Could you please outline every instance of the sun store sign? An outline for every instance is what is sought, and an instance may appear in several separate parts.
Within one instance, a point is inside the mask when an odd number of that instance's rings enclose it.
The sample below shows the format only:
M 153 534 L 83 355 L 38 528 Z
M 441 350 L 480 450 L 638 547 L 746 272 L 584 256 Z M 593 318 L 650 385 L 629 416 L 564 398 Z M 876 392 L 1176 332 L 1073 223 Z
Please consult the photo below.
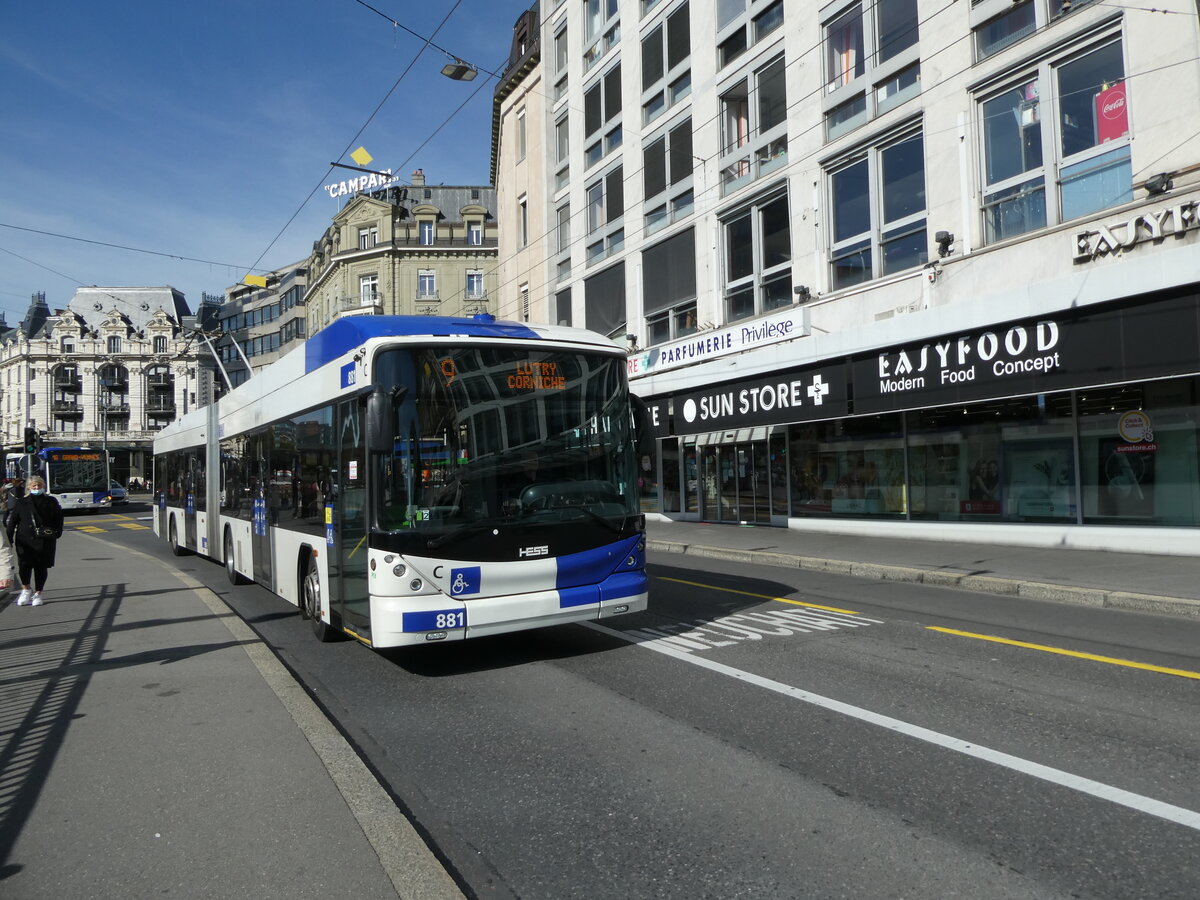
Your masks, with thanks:
M 1169 236 L 1178 236 L 1200 227 L 1200 205 L 1195 201 L 1188 201 L 1165 209 L 1135 216 L 1124 222 L 1105 225 L 1075 234 L 1073 260 L 1077 263 L 1091 261 L 1104 256 L 1117 254 L 1131 249 L 1138 244 L 1149 241 L 1160 242 Z

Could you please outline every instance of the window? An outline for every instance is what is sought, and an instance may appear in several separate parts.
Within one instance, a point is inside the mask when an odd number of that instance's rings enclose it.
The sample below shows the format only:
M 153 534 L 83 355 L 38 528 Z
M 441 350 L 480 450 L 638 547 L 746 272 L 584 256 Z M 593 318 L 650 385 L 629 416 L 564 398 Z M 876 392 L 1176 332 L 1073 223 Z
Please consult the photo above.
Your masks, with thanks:
M 424 220 L 419 222 L 418 228 L 419 230 L 419 244 L 425 246 L 431 246 L 434 242 L 434 224 L 432 220 Z
M 585 45 L 584 62 L 584 71 L 589 70 L 613 47 L 620 41 L 619 0 L 582 0 L 584 7 Z
M 570 229 L 570 217 L 571 215 L 569 203 L 560 207 L 556 211 L 556 238 L 557 250 L 559 254 L 569 253 L 571 244 Z
M 724 254 L 724 300 L 726 321 L 730 323 L 792 304 L 790 233 L 787 195 L 769 197 L 752 204 L 747 209 L 723 222 Z
M 589 185 L 586 191 L 587 208 L 586 215 L 588 241 L 587 258 L 590 263 L 614 253 L 623 247 L 623 230 L 621 223 L 624 212 L 623 203 L 623 167 L 618 166 Z
M 618 63 L 584 92 L 585 158 L 587 166 L 593 165 L 614 149 L 621 145 L 623 136 L 620 116 L 621 110 L 621 68 Z
M 517 160 L 521 161 L 525 159 L 527 150 L 526 139 L 526 117 L 525 110 L 523 109 L 517 113 L 516 120 L 516 128 Z
M 420 270 L 418 274 L 418 288 L 417 299 L 424 300 L 437 299 L 436 276 L 434 272 L 430 270 Z
M 668 108 L 690 94 L 690 29 L 689 6 L 685 3 L 669 15 L 662 24 L 650 31 L 642 41 L 642 103 L 644 124 L 652 121 Z
M 73 353 L 75 350 L 74 338 L 70 336 L 63 336 L 60 340 L 60 353 Z
M 991 243 L 1127 202 L 1133 198 L 1129 138 L 1129 120 L 1121 41 L 1117 40 L 1057 62 L 1045 62 L 1019 82 L 982 101 L 980 108 L 984 146 L 984 238 Z M 1043 97 L 1045 86 L 1051 87 L 1051 95 Z
M 741 55 L 752 45 L 761 41 L 778 30 L 784 20 L 783 0 L 772 1 L 756 0 L 720 0 L 718 7 L 718 27 L 717 46 L 719 67 L 723 67 Z
M 468 299 L 480 299 L 484 297 L 483 274 L 481 271 L 468 271 L 466 275 L 466 295 Z
M 469 222 L 467 226 L 467 244 L 473 246 L 480 246 L 482 243 L 482 223 L 478 222 Z
M 153 339 L 153 353 L 158 354 L 163 354 L 167 352 L 168 346 L 168 342 L 166 336 L 155 336 Z
M 518 203 L 518 246 L 523 247 L 527 246 L 529 238 L 528 225 L 528 212 L 527 199 L 523 196 Z
M 908 135 L 880 147 L 867 149 L 833 171 L 830 177 L 832 230 L 831 283 L 834 290 L 923 264 L 928 261 L 928 244 L 926 232 L 923 136 L 918 133 Z
M 977 59 L 982 60 L 1004 49 L 1034 31 L 1036 27 L 1036 18 L 1035 3 L 1029 0 L 1012 7 L 975 30 L 975 43 Z
M 378 242 L 378 228 L 374 226 L 359 228 L 358 235 L 358 249 L 369 249 L 375 246 Z
M 584 280 L 584 297 L 585 319 L 584 327 L 610 337 L 619 337 L 625 333 L 627 317 L 626 313 L 625 268 L 624 262 L 620 262 Z
M 564 116 L 555 123 L 555 143 L 556 155 L 555 160 L 558 165 L 563 165 L 568 162 L 570 146 L 569 137 L 569 116 Z
M 520 297 L 520 312 L 522 321 L 527 322 L 530 320 L 530 301 L 529 284 L 521 284 L 519 291 Z
M 571 292 L 571 288 L 567 287 L 555 294 L 556 323 L 561 326 L 571 326 L 572 322 Z
M 646 231 L 650 233 L 689 213 L 692 207 L 690 199 L 673 213 L 669 211 L 673 203 L 686 196 L 690 198 L 693 184 L 692 120 L 688 118 L 675 126 L 656 140 L 647 143 L 643 152 L 643 182 L 646 216 Z
M 110 354 L 116 354 L 121 352 L 121 338 L 118 336 L 109 336 L 107 339 L 107 352 Z
M 378 276 L 375 274 L 360 276 L 360 302 L 362 306 L 372 305 L 378 300 Z
M 642 302 L 649 346 L 680 338 L 697 331 L 695 236 L 693 228 L 688 229 L 642 252 L 642 271 L 643 281 Z
M 722 137 L 721 178 L 722 192 L 727 193 L 784 165 L 787 159 L 785 64 L 781 56 L 757 70 L 749 79 L 744 79 L 724 91 L 720 98 Z
M 916 95 L 920 89 L 917 0 L 875 0 L 839 5 L 824 23 L 826 95 L 824 102 L 827 138 L 833 139 Z

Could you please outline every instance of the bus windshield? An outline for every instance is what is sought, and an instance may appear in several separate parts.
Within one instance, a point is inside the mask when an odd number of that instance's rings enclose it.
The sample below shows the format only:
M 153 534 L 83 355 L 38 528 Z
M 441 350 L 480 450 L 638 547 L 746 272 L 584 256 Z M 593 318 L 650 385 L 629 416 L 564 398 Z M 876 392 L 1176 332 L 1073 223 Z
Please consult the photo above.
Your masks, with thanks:
M 109 488 L 108 475 L 103 451 L 79 449 L 81 450 L 51 450 L 43 451 L 47 461 L 48 479 L 47 487 L 50 493 L 58 494 L 88 492 L 107 492 Z
M 636 469 L 628 393 L 623 379 L 624 358 L 568 351 L 476 346 L 455 348 L 419 348 L 384 351 L 376 360 L 376 380 L 393 398 L 391 437 L 372 449 L 377 531 L 420 536 L 423 549 L 431 551 L 490 534 L 493 529 L 546 526 L 596 531 L 596 542 L 613 539 L 637 513 Z

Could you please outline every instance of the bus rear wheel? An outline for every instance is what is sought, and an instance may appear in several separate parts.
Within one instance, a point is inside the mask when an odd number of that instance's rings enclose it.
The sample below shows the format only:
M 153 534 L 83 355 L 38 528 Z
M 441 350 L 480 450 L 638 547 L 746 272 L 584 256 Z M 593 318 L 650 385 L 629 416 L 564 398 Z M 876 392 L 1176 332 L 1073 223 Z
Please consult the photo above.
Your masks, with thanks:
M 306 572 L 301 583 L 302 616 L 309 619 L 315 636 L 321 642 L 332 642 L 336 636 L 335 630 L 321 619 L 321 591 L 319 571 L 315 560 L 309 559 Z

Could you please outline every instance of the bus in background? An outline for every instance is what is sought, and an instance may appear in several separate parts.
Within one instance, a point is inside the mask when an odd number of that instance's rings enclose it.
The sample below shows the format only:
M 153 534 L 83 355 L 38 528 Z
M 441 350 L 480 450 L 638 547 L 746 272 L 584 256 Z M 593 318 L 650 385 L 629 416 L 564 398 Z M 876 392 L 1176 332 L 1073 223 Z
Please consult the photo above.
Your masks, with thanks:
M 300 608 L 321 641 L 344 632 L 375 649 L 455 640 L 635 612 L 647 608 L 644 520 L 638 506 L 635 434 L 624 351 L 600 335 L 578 329 L 505 322 L 483 315 L 470 318 L 363 316 L 338 319 L 295 350 L 210 406 L 188 413 L 154 437 L 155 532 L 178 554 L 195 552 L 224 563 L 231 582 L 254 580 Z
M 45 478 L 48 492 L 56 497 L 64 512 L 110 509 L 112 502 L 108 455 L 104 449 L 48 447 L 35 454 L 13 453 L 6 454 L 5 474 L 7 478 L 27 479 L 32 474 L 38 474 Z

